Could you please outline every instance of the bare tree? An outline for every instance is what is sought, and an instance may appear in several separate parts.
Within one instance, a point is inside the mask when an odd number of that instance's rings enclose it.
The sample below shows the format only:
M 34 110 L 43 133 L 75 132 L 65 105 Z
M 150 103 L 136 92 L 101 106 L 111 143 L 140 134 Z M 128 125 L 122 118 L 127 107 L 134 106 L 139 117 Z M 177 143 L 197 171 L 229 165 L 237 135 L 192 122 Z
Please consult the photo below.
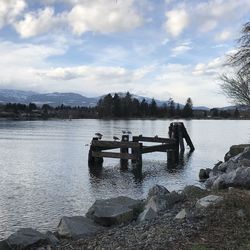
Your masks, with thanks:
M 228 59 L 226 66 L 229 66 L 233 68 L 235 72 L 233 76 L 224 74 L 219 78 L 223 81 L 220 86 L 224 94 L 236 104 L 241 104 L 250 105 L 250 21 L 243 26 L 242 32 L 242 36 L 238 40 L 238 46 L 235 53 L 231 54 Z
M 221 84 L 221 88 L 224 94 L 235 103 L 238 104 L 246 105 L 250 105 L 250 79 L 247 77 L 243 75 L 237 73 L 235 77 L 229 77 L 225 74 L 220 77 L 220 79 L 224 82 Z

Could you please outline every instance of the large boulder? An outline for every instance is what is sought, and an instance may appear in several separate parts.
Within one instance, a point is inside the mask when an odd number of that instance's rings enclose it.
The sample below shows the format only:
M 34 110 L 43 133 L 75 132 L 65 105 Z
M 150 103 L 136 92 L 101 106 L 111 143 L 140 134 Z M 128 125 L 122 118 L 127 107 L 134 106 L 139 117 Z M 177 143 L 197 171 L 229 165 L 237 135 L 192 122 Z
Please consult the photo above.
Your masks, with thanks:
M 8 245 L 9 245 L 11 249 L 21 249 L 19 250 L 25 249 L 36 244 L 44 243 L 48 243 L 48 239 L 47 239 L 46 235 L 43 234 L 31 228 L 21 228 L 16 232 L 8 237 L 6 241 Z
M 192 185 L 189 185 L 187 186 L 183 189 L 182 194 L 188 199 L 198 199 L 202 197 L 204 197 L 204 195 L 208 195 L 208 190 L 200 188 L 200 187 Z
M 227 152 L 224 158 L 225 162 L 229 160 L 230 158 L 235 156 L 243 152 L 246 147 L 250 147 L 250 144 L 238 144 L 240 145 L 235 145 L 231 146 L 229 152 Z
M 206 208 L 212 205 L 215 205 L 219 203 L 223 200 L 223 197 L 221 196 L 211 195 L 209 195 L 200 199 L 196 202 L 196 208 Z
M 249 188 L 249 172 L 248 168 L 250 167 L 250 147 L 245 147 L 243 151 L 239 154 L 235 156 L 230 158 L 229 160 L 218 165 L 214 167 L 212 171 L 212 175 L 210 175 L 210 178 L 206 180 L 205 184 L 207 187 L 211 187 L 217 189 L 221 189 L 229 187 L 238 187 Z
M 230 187 L 239 187 L 243 188 L 250 189 L 250 167 L 238 167 L 237 169 L 228 173 L 223 174 L 216 178 L 213 183 L 212 186 L 213 189 L 224 189 Z
M 146 208 L 145 209 L 139 216 L 137 220 L 139 222 L 141 222 L 154 219 L 156 216 L 157 218 L 157 214 L 155 210 L 154 210 L 150 207 Z
M 2 240 L 4 241 L 0 241 L 0 250 L 12 250 L 10 246 L 9 245 L 6 240 Z
M 104 229 L 98 225 L 97 225 L 91 220 L 87 218 L 82 216 L 78 216 L 68 217 L 64 216 L 60 221 L 58 226 L 57 227 L 57 235 L 63 238 L 67 238 L 76 239 L 83 238 L 86 236 L 94 234 Z
M 173 207 L 175 204 L 184 200 L 185 196 L 174 191 L 170 192 L 172 193 L 168 193 L 164 195 L 157 195 L 153 196 L 149 199 L 147 201 L 145 205 L 145 208 L 151 208 L 156 212 L 158 213 L 159 212 Z
M 137 219 L 138 216 L 141 212 L 143 208 L 143 203 L 139 200 L 135 200 L 131 198 L 127 197 L 119 196 L 121 197 L 112 198 L 110 199 L 98 200 L 91 206 L 86 215 L 87 217 L 92 219 L 97 223 L 101 225 L 106 226 L 116 225 L 129 222 L 135 219 Z
M 153 187 L 149 189 L 148 196 L 148 200 L 153 196 L 165 195 L 170 193 L 164 186 L 160 185 L 157 185 L 153 186 Z
M 199 173 L 199 177 L 200 181 L 204 181 L 209 178 L 209 175 L 211 171 L 211 169 L 207 168 L 205 169 L 200 169 Z

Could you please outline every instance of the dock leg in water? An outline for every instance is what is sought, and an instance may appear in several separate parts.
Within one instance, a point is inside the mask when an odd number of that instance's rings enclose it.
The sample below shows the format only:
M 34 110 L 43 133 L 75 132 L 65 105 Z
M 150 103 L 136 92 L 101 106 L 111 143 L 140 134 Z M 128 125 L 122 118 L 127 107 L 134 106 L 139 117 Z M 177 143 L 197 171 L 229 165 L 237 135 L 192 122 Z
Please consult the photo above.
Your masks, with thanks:
M 101 157 L 93 157 L 92 153 L 93 151 L 97 151 L 99 150 L 91 145 L 89 151 L 88 158 L 88 162 L 89 168 L 93 169 L 96 168 L 101 168 L 103 164 L 103 158 Z M 98 138 L 93 138 L 93 140 L 98 140 Z
M 121 157 L 120 162 L 121 171 L 122 170 L 127 170 L 128 168 L 128 160 L 126 159 L 122 159 Z M 123 134 L 122 139 L 121 141 L 128 142 L 129 140 L 129 135 L 124 135 Z M 128 153 L 128 148 L 120 148 L 120 153 Z

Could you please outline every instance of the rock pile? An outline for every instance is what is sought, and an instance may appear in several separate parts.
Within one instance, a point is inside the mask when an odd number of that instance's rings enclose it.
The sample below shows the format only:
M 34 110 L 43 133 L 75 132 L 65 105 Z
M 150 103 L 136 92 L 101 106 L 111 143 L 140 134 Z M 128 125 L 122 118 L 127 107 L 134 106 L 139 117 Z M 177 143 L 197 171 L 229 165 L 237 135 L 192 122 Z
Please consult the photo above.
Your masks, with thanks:
M 206 187 L 213 189 L 219 190 L 220 189 L 224 189 L 230 187 L 237 187 L 241 188 L 250 189 L 250 144 L 243 144 L 239 145 L 235 145 L 231 147 L 229 152 L 225 156 L 226 162 L 220 162 L 215 165 L 213 169 L 201 169 L 199 176 L 203 182 L 205 178 L 205 183 Z

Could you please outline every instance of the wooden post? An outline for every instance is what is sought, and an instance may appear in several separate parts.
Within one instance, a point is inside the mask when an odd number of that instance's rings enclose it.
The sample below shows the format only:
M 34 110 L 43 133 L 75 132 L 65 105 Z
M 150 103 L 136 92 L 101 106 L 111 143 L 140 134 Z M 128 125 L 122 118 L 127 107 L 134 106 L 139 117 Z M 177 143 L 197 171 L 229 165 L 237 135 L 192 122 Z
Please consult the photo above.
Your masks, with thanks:
M 142 169 L 142 150 L 143 144 L 141 143 L 138 144 L 140 145 L 138 149 L 136 149 L 136 167 L 137 171 L 140 171 L 141 173 Z
M 168 161 L 170 162 L 178 163 L 179 159 L 179 138 L 178 123 L 171 123 L 169 127 L 169 136 L 171 139 L 175 139 L 175 143 L 173 147 L 173 150 L 168 151 Z
M 183 123 L 182 124 L 182 132 L 183 136 L 185 139 L 188 145 L 189 146 L 191 151 L 194 151 L 195 149 L 195 148 L 189 136 L 185 127 Z
M 179 144 L 181 152 L 184 152 L 185 150 L 183 139 L 183 135 L 182 130 L 183 132 L 183 127 L 184 125 L 180 123 L 178 125 L 178 134 Z
M 133 142 L 138 142 L 138 138 L 137 140 L 138 137 L 133 136 L 132 139 Z M 136 154 L 136 150 L 133 148 L 131 149 L 132 153 L 132 154 Z M 132 164 L 133 164 L 137 162 L 135 159 L 133 159 L 131 160 Z
M 101 157 L 93 157 L 92 152 L 95 151 L 100 151 L 100 149 L 98 147 L 92 146 L 92 142 L 89 150 L 88 159 L 88 163 L 90 168 L 102 167 L 103 162 L 103 158 Z M 99 138 L 95 137 L 91 140 L 93 141 L 98 140 L 98 139 Z
M 126 159 L 120 159 L 120 163 L 121 169 L 125 170 L 128 169 L 128 160 Z M 129 140 L 129 135 L 122 135 L 122 140 L 120 141 L 128 142 Z M 128 153 L 128 148 L 120 148 L 120 153 Z

